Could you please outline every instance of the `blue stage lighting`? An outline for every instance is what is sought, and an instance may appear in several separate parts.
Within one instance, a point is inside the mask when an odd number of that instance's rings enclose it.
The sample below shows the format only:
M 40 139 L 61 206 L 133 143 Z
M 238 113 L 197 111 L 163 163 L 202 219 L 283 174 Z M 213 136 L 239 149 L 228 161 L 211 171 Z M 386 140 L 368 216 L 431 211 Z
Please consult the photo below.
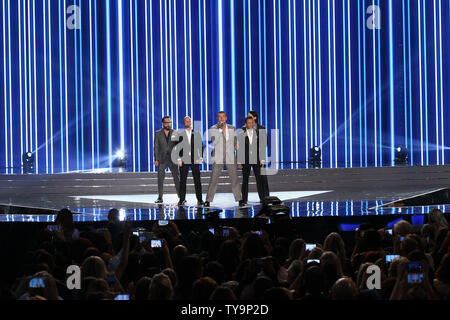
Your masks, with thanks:
M 408 151 L 405 147 L 401 146 L 400 146 L 395 149 L 395 161 L 394 161 L 396 165 L 406 165 L 407 163 L 408 155 Z
M 22 159 L 23 173 L 26 174 L 31 174 L 35 173 L 35 157 L 33 153 L 31 152 L 27 152 L 23 154 Z
M 320 168 L 322 161 L 322 152 L 320 147 L 316 146 L 312 148 L 311 147 L 309 154 L 309 163 L 312 167 L 316 168 Z
M 114 158 L 112 165 L 113 171 L 123 172 L 127 170 L 127 159 L 125 151 L 121 150 L 120 150 L 115 153 Z
M 120 150 L 121 151 L 117 151 L 115 155 L 115 158 L 118 159 L 124 159 L 126 156 L 124 151 Z

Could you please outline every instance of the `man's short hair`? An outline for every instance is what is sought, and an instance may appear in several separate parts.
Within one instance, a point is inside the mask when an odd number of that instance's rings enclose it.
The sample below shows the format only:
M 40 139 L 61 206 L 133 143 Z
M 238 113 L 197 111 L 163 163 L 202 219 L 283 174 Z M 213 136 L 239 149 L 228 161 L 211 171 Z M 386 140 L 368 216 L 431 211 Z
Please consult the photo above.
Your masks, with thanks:
M 257 119 L 254 121 L 258 122 L 259 118 L 258 113 L 256 111 L 253 110 L 249 111 L 250 114 L 255 118 Z
M 224 111 L 220 111 L 219 110 L 218 115 L 221 114 L 225 114 L 226 116 L 226 112 Z
M 190 116 L 186 116 L 182 119 L 185 120 L 188 118 L 192 120 Z
M 405 220 L 401 220 L 394 225 L 394 233 L 398 234 L 401 236 L 405 236 L 411 233 L 412 231 L 412 226 L 409 222 Z
M 113 221 L 115 222 L 119 220 L 119 211 L 116 209 L 115 208 L 111 209 L 108 213 L 108 219 L 109 221 Z
M 169 116 L 165 116 L 162 118 L 162 122 L 163 122 L 167 119 L 171 119 L 171 117 Z

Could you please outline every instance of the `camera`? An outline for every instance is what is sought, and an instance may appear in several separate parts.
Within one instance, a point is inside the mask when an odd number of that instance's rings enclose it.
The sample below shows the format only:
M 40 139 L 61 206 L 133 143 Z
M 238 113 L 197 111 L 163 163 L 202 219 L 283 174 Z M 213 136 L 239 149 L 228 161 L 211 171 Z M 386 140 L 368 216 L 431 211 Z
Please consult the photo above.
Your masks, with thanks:
M 143 242 L 153 238 L 154 234 L 155 233 L 151 232 L 148 231 L 144 228 L 138 228 L 133 231 L 133 235 L 139 238 L 139 243 L 143 243 Z

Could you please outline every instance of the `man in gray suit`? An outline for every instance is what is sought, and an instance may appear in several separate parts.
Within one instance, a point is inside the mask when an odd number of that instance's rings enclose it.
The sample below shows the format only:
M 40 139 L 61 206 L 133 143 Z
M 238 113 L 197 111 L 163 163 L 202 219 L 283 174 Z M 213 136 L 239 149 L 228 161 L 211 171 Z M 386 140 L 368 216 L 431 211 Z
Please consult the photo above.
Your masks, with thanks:
M 217 117 L 218 123 L 210 128 L 209 133 L 214 144 L 214 150 L 212 156 L 212 160 L 213 164 L 212 169 L 212 174 L 208 190 L 206 201 L 204 205 L 205 207 L 209 207 L 214 198 L 217 188 L 218 181 L 223 168 L 226 166 L 231 182 L 232 190 L 236 202 L 238 202 L 241 206 L 241 194 L 237 174 L 237 167 L 235 151 L 237 147 L 237 140 L 235 127 L 226 123 L 227 119 L 227 115 L 224 111 L 220 111 Z
M 155 203 L 163 203 L 163 187 L 164 185 L 165 171 L 168 166 L 173 176 L 176 191 L 179 197 L 180 185 L 179 172 L 176 163 L 173 162 L 171 158 L 172 151 L 178 142 L 175 135 L 174 131 L 171 127 L 171 118 L 167 116 L 162 119 L 163 128 L 155 133 L 154 140 L 154 163 L 158 168 L 158 198 Z

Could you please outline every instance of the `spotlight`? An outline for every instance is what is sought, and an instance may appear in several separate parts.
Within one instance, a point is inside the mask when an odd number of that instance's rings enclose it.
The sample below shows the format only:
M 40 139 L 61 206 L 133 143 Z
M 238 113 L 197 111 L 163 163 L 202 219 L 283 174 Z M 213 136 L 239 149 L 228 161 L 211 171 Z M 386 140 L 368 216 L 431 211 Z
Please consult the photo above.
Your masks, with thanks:
M 125 209 L 121 209 L 118 211 L 119 215 L 118 217 L 119 221 L 125 221 L 126 219 L 126 215 L 127 217 Z
M 320 168 L 321 166 L 321 159 L 322 155 L 321 148 L 317 146 L 311 148 L 309 154 L 309 162 L 312 167 L 316 168 Z
M 407 165 L 408 151 L 405 147 L 402 146 L 400 146 L 395 149 L 395 161 L 394 159 L 395 165 Z
M 125 157 L 125 152 L 121 150 L 120 150 L 116 152 L 115 157 L 120 159 L 124 159 Z
M 114 171 L 122 172 L 126 171 L 127 167 L 127 162 L 126 153 L 122 150 L 120 150 L 115 153 L 115 156 L 112 164 L 113 170 Z
M 31 174 L 35 173 L 35 166 L 34 161 L 35 163 L 35 157 L 33 153 L 31 152 L 25 152 L 22 157 L 22 161 L 23 173 L 26 174 Z

